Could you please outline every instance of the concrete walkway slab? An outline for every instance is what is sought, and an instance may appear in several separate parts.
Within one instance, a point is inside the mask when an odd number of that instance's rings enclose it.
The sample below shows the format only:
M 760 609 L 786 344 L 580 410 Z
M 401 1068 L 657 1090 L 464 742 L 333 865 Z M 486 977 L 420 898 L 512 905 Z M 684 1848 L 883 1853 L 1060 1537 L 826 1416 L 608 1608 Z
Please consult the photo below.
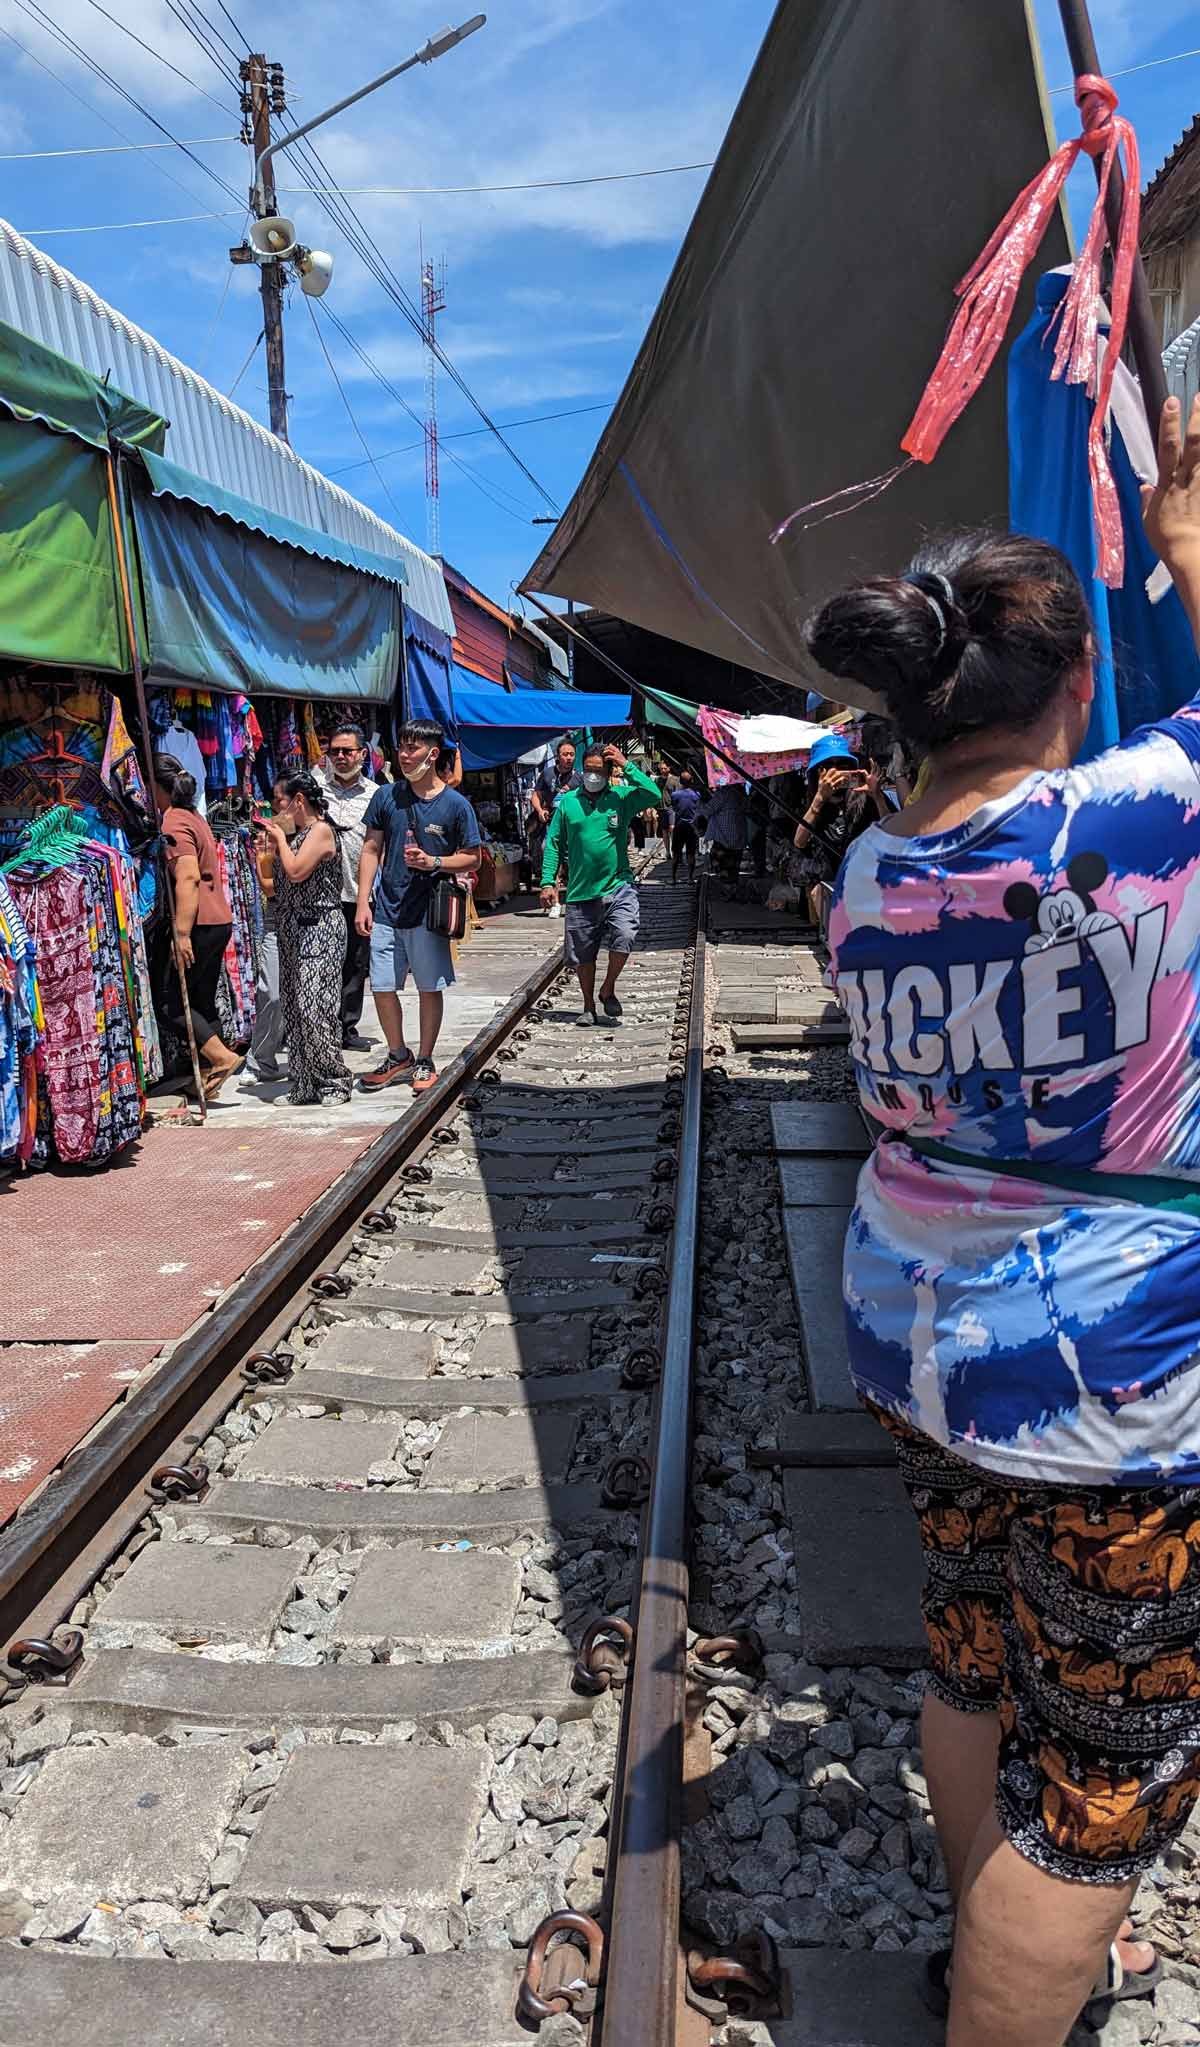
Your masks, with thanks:
M 52 1753 L 17 1807 L 0 1848 L 5 1883 L 35 1902 L 49 1902 L 69 1892 L 89 1891 L 112 1902 L 198 1896 L 232 1814 L 246 1759 L 238 1748 L 205 1746 L 170 1750 L 69 1748 Z
M 434 1908 L 460 1903 L 470 1850 L 486 1796 L 484 1758 L 476 1751 L 429 1747 L 357 1745 L 295 1750 L 252 1838 L 231 1892 L 268 1911 L 308 1904 L 324 1911 L 389 1904 Z
M 476 1377 L 497 1374 L 516 1376 L 560 1370 L 576 1370 L 586 1366 L 590 1358 L 591 1342 L 590 1331 L 585 1322 L 570 1320 L 551 1326 L 540 1326 L 535 1322 L 484 1327 L 477 1337 L 465 1370 L 465 1376 Z M 472 1397 L 468 1389 L 465 1399 Z
M 370 1467 L 390 1460 L 401 1435 L 400 1425 L 375 1422 L 322 1420 L 282 1417 L 272 1420 L 246 1451 L 238 1466 L 240 1478 L 260 1477 L 309 1485 L 366 1484 Z
M 4 1522 L 61 1461 L 94 1423 L 151 1365 L 158 1352 L 157 1343 L 7 1343 L 0 1351 L 0 1412 L 4 1417 L 4 1451 L 0 1474 L 0 1523 Z M 5 1225 L 13 1219 L 16 1194 L 5 1197 Z
M 54 1702 L 78 1728 L 159 1734 L 181 1724 L 248 1732 L 293 1727 L 379 1731 L 388 1724 L 408 1720 L 428 1728 L 442 1719 L 463 1730 L 502 1711 L 551 1715 L 560 1721 L 588 1717 L 595 1701 L 573 1690 L 574 1654 L 570 1651 L 532 1651 L 509 1658 L 463 1659 L 444 1664 L 287 1666 L 203 1661 L 170 1653 L 130 1649 L 90 1656 L 80 1676 Z
M 846 1153 L 866 1156 L 870 1143 L 862 1119 L 856 1107 L 848 1103 L 776 1103 L 770 1108 L 774 1146 L 777 1153 Z
M 244 1966 L 203 1961 L 154 1964 L 142 1959 L 91 1959 L 76 1953 L 0 1947 L 0 2039 L 7 2041 L 85 2039 L 88 2047 L 297 2047 L 306 2042 L 337 2043 L 337 2047 L 529 2047 L 530 2036 L 514 2019 L 517 1970 L 507 1952 L 450 1953 L 320 1968 L 294 1962 Z M 79 2011 L 88 2013 L 85 2034 L 79 2028 Z
M 488 1270 L 490 1255 L 488 1249 L 455 1251 L 436 1247 L 399 1252 L 385 1262 L 377 1274 L 377 1284 L 404 1289 L 473 1294 L 481 1284 Z
M 732 1024 L 731 1033 L 735 1048 L 748 1050 L 772 1048 L 781 1049 L 803 1049 L 811 1046 L 849 1043 L 849 1030 L 842 1017 L 840 1021 L 801 1023 Z
M 520 1594 L 521 1572 L 515 1558 L 481 1549 L 459 1552 L 405 1546 L 395 1550 L 370 1552 L 364 1560 L 351 1590 L 334 1615 L 333 1639 L 340 1645 L 370 1646 L 374 1651 L 431 1649 L 460 1656 L 484 1656 L 497 1651 L 509 1638 Z
M 345 1368 L 358 1374 L 423 1375 L 433 1370 L 438 1354 L 438 1340 L 434 1332 L 403 1329 L 384 1329 L 347 1321 L 323 1330 L 318 1344 L 304 1352 L 305 1363 L 328 1370 Z
M 580 1420 L 576 1414 L 498 1415 L 471 1414 L 452 1416 L 443 1426 L 441 1438 L 426 1463 L 426 1482 L 432 1489 L 471 1490 L 553 1484 L 565 1478 Z
M 863 1162 L 859 1157 L 807 1156 L 783 1156 L 779 1161 L 781 1192 L 785 1207 L 843 1206 L 849 1209 L 855 1202 L 858 1178 Z
M 928 1660 L 919 1608 L 924 1572 L 915 1519 L 897 1470 L 808 1469 L 783 1471 L 784 1498 L 791 1526 L 805 1653 L 817 1664 L 917 1668 Z
M 850 1379 L 840 1279 L 849 1209 L 843 1206 L 784 1208 L 784 1227 L 793 1291 L 800 1320 L 810 1399 L 816 1409 L 858 1409 L 859 1402 Z
M 160 1541 L 145 1548 L 103 1600 L 90 1625 L 89 1644 L 93 1648 L 146 1644 L 164 1638 L 189 1646 L 205 1643 L 236 1643 L 265 1647 L 285 1605 L 292 1596 L 305 1557 L 299 1552 L 267 1551 L 244 1545 L 223 1548 Z
M 762 2031 L 773 2047 L 943 2047 L 946 2025 L 932 2016 L 920 1995 L 926 1957 L 918 1954 L 861 1952 L 826 1948 L 782 1951 L 781 1960 L 790 1987 L 791 2016 L 766 2023 Z

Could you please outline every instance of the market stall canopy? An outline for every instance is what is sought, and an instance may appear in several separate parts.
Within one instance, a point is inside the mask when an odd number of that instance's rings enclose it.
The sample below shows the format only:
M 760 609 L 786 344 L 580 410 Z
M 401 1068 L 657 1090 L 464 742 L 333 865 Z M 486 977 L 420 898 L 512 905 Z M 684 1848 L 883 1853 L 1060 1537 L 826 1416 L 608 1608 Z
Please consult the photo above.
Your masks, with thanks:
M 231 692 L 353 702 L 390 701 L 399 675 L 404 564 L 274 514 L 152 454 L 143 457 L 146 478 L 133 493 L 133 513 L 146 621 L 148 676 L 153 680 Z
M 590 603 L 667 636 L 789 682 L 809 682 L 799 650 L 799 624 L 810 608 L 851 575 L 897 570 L 927 530 L 1006 520 L 1008 475 L 1003 356 L 931 468 L 915 464 L 875 501 L 769 545 L 769 532 L 795 509 L 889 470 L 950 323 L 955 286 L 1051 147 L 1036 44 L 1025 0 L 924 0 L 918 9 L 886 0 L 782 0 L 632 373 L 573 501 L 520 587 Z M 1056 217 L 1040 258 L 1049 266 L 1068 257 L 1067 227 Z
M 525 690 L 509 692 L 452 663 L 444 683 L 441 671 L 415 663 L 410 642 L 407 674 L 406 715 L 436 719 L 461 750 L 464 770 L 473 771 L 513 763 L 550 738 L 587 727 L 620 728 L 630 723 L 630 695 L 597 695 L 575 691 Z
M 110 438 L 141 446 L 161 447 L 167 426 L 163 419 L 116 388 L 10 326 L 0 322 L 0 654 L 12 659 L 123 672 L 129 665 L 108 492 L 107 454 Z

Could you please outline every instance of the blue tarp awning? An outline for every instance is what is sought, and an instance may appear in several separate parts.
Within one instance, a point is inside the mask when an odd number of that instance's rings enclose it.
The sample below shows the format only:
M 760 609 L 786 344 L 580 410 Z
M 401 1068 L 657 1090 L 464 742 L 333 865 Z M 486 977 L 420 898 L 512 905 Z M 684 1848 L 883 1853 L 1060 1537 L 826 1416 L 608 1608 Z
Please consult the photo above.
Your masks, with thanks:
M 141 579 L 150 679 L 228 692 L 356 702 L 390 702 L 400 670 L 402 566 L 332 542 L 207 485 L 198 493 L 175 491 L 167 478 L 159 495 L 142 488 L 133 492 L 133 517 Z M 173 466 L 153 459 L 161 480 Z
M 522 689 L 511 693 L 467 671 L 429 644 L 430 634 L 423 624 L 406 634 L 407 672 L 407 716 L 436 718 L 461 750 L 464 771 L 474 771 L 511 763 L 556 735 L 589 727 L 622 727 L 630 722 L 630 695 L 600 695 L 568 690 Z
M 310 555 L 343 565 L 403 587 L 406 577 L 405 563 L 360 547 L 341 538 L 296 522 L 216 485 L 177 464 L 147 450 L 139 450 L 155 497 L 168 497 L 203 508 L 259 534 Z

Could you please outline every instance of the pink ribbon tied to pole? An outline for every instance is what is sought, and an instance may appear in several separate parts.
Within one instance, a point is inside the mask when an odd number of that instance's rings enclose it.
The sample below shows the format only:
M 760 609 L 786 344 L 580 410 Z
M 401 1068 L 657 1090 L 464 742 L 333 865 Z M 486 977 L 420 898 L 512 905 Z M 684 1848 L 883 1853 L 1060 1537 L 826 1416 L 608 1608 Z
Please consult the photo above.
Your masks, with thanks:
M 1051 377 L 1086 386 L 1095 399 L 1088 439 L 1090 483 L 1097 536 L 1099 574 L 1108 587 L 1121 587 L 1124 575 L 1124 546 L 1119 501 L 1105 446 L 1105 426 L 1113 381 L 1125 336 L 1140 219 L 1140 166 L 1136 133 L 1128 120 L 1115 114 L 1119 98 L 1107 79 L 1085 74 L 1076 80 L 1075 98 L 1082 114 L 1083 134 L 1061 147 L 1015 202 L 955 292 L 961 302 L 941 354 L 901 445 L 912 458 L 928 464 L 984 379 L 1003 341 L 1024 273 L 1040 245 L 1067 178 L 1082 153 L 1101 159 L 1096 201 L 1068 292 L 1062 303 Z M 1105 201 L 1117 153 L 1124 146 L 1125 182 L 1111 286 L 1111 323 L 1103 365 L 1098 369 L 1102 258 L 1109 239 Z

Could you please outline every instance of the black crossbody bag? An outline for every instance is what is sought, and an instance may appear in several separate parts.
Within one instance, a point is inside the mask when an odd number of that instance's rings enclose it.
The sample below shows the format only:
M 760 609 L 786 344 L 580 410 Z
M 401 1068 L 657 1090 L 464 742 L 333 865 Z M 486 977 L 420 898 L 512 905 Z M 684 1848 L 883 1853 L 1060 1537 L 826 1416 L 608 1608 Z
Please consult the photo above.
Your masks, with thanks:
M 453 940 L 461 939 L 466 930 L 469 890 L 452 875 L 440 873 L 433 877 L 424 925 L 431 932 Z M 429 852 L 421 833 L 418 814 L 420 802 L 413 796 L 411 811 L 413 833 L 421 850 Z

